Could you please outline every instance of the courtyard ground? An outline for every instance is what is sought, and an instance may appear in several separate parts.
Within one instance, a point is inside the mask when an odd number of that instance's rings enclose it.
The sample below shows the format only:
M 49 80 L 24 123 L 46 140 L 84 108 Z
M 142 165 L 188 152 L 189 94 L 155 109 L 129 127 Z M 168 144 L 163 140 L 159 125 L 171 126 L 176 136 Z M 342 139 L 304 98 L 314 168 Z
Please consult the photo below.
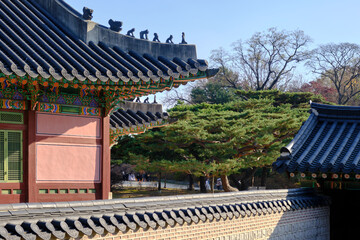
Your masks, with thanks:
M 177 189 L 169 188 L 163 189 L 160 191 L 156 190 L 158 189 L 148 188 L 140 188 L 142 189 L 137 188 L 125 187 L 127 188 L 117 189 L 112 191 L 113 197 L 114 198 L 137 198 L 141 197 L 160 196 L 180 195 L 189 194 L 195 194 L 200 193 L 199 191 L 195 191 L 195 190 L 191 191 L 184 189 Z

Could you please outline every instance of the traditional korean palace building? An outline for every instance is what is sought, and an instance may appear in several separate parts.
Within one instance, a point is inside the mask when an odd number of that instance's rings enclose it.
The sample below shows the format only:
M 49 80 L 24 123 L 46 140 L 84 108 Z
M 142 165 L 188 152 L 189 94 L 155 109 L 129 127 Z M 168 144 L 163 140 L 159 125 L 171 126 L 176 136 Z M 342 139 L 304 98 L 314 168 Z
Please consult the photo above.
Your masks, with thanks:
M 196 45 L 163 43 L 141 39 L 119 33 L 121 22 L 110 20 L 110 29 L 91 21 L 92 10 L 84 8 L 84 14 L 80 14 L 61 0 L 1 0 L 0 5 L 0 203 L 62 201 L 108 199 L 110 189 L 110 146 L 115 143 L 117 138 L 124 134 L 142 132 L 149 128 L 165 124 L 167 115 L 161 112 L 156 112 L 136 110 L 133 105 L 125 104 L 124 100 L 168 90 L 187 82 L 210 77 L 207 61 L 196 58 Z
M 280 172 L 287 172 L 290 177 L 295 177 L 300 178 L 303 187 L 307 187 L 314 188 L 321 193 L 331 197 L 330 220 L 331 239 L 358 239 L 358 232 L 353 230 L 358 227 L 358 222 L 354 220 L 353 216 L 357 216 L 360 212 L 359 202 L 360 200 L 360 107 L 356 106 L 339 106 L 311 103 L 311 113 L 308 119 L 303 125 L 291 143 L 281 149 L 281 155 L 273 165 L 274 169 Z

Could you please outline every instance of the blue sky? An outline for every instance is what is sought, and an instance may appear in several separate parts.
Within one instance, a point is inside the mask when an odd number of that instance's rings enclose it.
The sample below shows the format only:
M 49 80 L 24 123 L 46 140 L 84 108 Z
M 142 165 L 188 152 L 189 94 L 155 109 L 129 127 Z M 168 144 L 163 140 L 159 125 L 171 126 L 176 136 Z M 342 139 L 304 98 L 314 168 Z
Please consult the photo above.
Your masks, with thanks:
M 181 33 L 186 32 L 186 41 L 197 45 L 198 57 L 208 59 L 212 50 L 221 47 L 230 49 L 230 44 L 240 39 L 246 40 L 256 32 L 265 30 L 271 27 L 276 27 L 281 30 L 302 30 L 314 40 L 314 45 L 332 42 L 350 42 L 355 43 L 360 42 L 360 24 L 359 17 L 360 1 L 356 0 L 256 0 L 247 1 L 241 0 L 185 0 L 177 1 L 153 0 L 149 1 L 141 0 L 66 0 L 74 9 L 82 13 L 82 7 L 86 6 L 94 10 L 93 21 L 108 26 L 108 19 L 123 21 L 123 28 L 122 33 L 126 34 L 127 30 L 135 27 L 137 37 L 141 30 L 149 29 L 151 39 L 154 32 L 158 33 L 161 41 L 165 41 L 171 33 L 174 37 L 175 42 L 181 42 Z
M 209 60 L 211 51 L 220 47 L 230 50 L 232 43 L 240 39 L 245 40 L 250 38 L 255 32 L 264 31 L 271 27 L 276 27 L 280 30 L 302 30 L 313 39 L 312 47 L 330 42 L 337 43 L 343 42 L 360 43 L 360 23 L 359 18 L 360 0 L 250 0 L 182 0 L 178 1 L 164 0 L 101 0 L 64 0 L 81 14 L 84 6 L 94 9 L 92 20 L 106 26 L 109 19 L 123 21 L 123 29 L 121 33 L 125 34 L 131 27 L 136 29 L 135 36 L 139 37 L 139 32 L 146 29 L 150 31 L 149 38 L 153 38 L 153 33 L 157 32 L 161 41 L 164 42 L 171 33 L 176 43 L 181 41 L 181 33 L 185 31 L 187 43 L 196 44 L 198 58 Z

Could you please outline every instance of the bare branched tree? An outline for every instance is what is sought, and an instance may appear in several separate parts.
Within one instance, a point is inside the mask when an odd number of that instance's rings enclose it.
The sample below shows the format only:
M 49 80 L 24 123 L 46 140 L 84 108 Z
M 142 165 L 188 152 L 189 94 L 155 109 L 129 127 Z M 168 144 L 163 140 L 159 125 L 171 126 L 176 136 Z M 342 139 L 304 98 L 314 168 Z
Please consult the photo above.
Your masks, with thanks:
M 188 83 L 188 84 L 184 86 L 180 86 L 179 88 L 174 88 L 169 91 L 165 93 L 164 100 L 163 104 L 164 104 L 166 108 L 170 108 L 174 106 L 179 102 L 182 102 L 186 104 L 192 104 L 192 102 L 190 96 L 191 89 L 194 87 L 195 83 Z
M 264 32 L 257 32 L 248 40 L 244 42 L 240 40 L 233 44 L 233 54 L 231 58 L 232 64 L 237 70 L 241 79 L 245 80 L 253 90 L 262 90 L 278 88 L 283 84 L 292 80 L 294 70 L 299 62 L 306 60 L 309 52 L 306 49 L 311 40 L 304 32 L 299 30 L 290 32 L 286 31 L 279 31 L 275 28 L 271 28 Z
M 238 74 L 234 71 L 231 69 L 233 68 L 230 54 L 224 49 L 222 48 L 218 48 L 220 49 L 212 50 L 211 52 L 210 61 L 217 67 L 219 67 L 219 71 L 213 80 L 220 82 L 225 87 L 230 88 L 239 89 L 243 88 L 241 81 Z
M 259 32 L 254 34 L 250 39 L 243 43 L 241 40 L 233 44 L 233 50 L 229 52 L 222 48 L 212 51 L 210 59 L 213 67 L 219 68 L 218 74 L 213 78 L 205 82 L 187 85 L 188 92 L 175 90 L 169 92 L 166 97 L 166 104 L 171 105 L 179 101 L 191 104 L 191 98 L 188 93 L 190 93 L 192 88 L 196 87 L 205 88 L 207 82 L 215 82 L 220 88 L 227 89 L 260 90 L 279 89 L 288 89 L 291 84 L 291 80 L 297 79 L 294 74 L 294 70 L 299 62 L 303 61 L 308 58 L 307 46 L 312 40 L 300 30 L 290 32 L 286 31 L 279 31 L 275 28 L 271 28 L 264 32 Z
M 321 78 L 323 78 L 332 82 L 337 91 L 337 104 L 346 104 L 353 98 L 360 93 L 360 48 L 359 44 L 345 43 L 334 44 L 328 44 L 322 45 L 312 51 L 312 58 L 307 63 L 314 73 L 319 74 Z

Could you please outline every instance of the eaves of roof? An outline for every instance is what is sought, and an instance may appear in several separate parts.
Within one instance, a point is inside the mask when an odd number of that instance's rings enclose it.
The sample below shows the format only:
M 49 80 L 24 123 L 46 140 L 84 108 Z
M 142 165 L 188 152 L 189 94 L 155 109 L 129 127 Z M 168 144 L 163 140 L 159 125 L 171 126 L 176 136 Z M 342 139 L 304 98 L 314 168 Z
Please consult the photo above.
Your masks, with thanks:
M 110 115 L 110 133 L 112 144 L 114 144 L 119 136 L 130 134 L 135 134 L 142 133 L 151 128 L 164 126 L 168 124 L 169 113 L 160 111 L 155 112 L 136 110 L 132 108 L 119 108 Z

